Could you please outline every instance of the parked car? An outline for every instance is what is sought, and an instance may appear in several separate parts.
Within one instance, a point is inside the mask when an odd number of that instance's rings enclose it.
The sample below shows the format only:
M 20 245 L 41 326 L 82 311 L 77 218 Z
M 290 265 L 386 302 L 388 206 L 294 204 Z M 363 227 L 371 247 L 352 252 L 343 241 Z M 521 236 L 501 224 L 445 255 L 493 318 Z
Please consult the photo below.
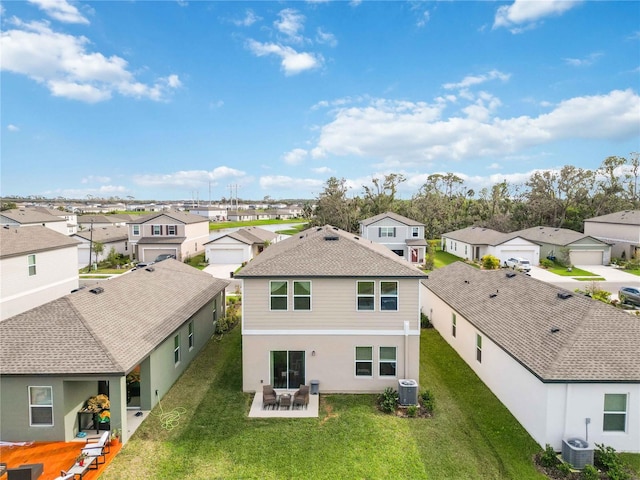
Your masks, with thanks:
M 636 287 L 621 287 L 618 293 L 618 297 L 621 303 L 629 303 L 640 307 L 640 289 Z
M 523 258 L 517 257 L 513 257 L 508 259 L 504 262 L 504 266 L 510 268 L 517 270 L 520 270 L 528 273 L 531 269 L 531 265 L 529 261 Z
M 134 271 L 138 269 L 142 269 L 149 266 L 153 265 L 156 262 L 140 262 L 136 264 L 135 267 L 130 270 L 130 271 Z
M 155 260 L 155 263 L 160 262 L 167 259 L 176 259 L 176 256 L 172 254 L 162 254 L 158 256 L 157 256 Z

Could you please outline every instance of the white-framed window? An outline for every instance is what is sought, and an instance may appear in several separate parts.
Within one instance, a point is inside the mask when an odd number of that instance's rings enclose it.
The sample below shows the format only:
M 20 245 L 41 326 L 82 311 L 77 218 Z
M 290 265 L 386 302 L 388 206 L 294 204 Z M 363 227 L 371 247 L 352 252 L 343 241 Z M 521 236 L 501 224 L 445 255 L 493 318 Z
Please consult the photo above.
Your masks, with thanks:
M 178 235 L 177 234 L 177 225 L 167 225 L 166 227 L 166 231 L 167 235 L 174 236 Z
M 385 311 L 398 311 L 398 281 L 380 281 L 380 310 Z
M 30 426 L 53 426 L 53 407 L 52 386 L 28 386 L 29 400 Z
M 194 324 L 192 320 L 188 325 L 188 342 L 189 350 L 192 350 L 194 346 Z
M 396 347 L 385 347 L 381 346 L 379 349 L 379 376 L 385 376 L 396 377 L 397 351 Z
M 214 325 L 217 322 L 218 318 L 217 310 L 218 300 L 217 298 L 214 298 L 212 304 L 212 317 Z
M 355 375 L 361 377 L 373 377 L 373 347 L 369 346 L 355 346 Z
M 396 235 L 396 227 L 379 227 L 379 237 L 384 238 L 388 238 L 395 237 Z
M 270 281 L 270 310 L 288 310 L 288 285 L 287 281 Z
M 412 227 L 412 237 L 416 238 L 419 237 L 419 227 Z
M 162 225 L 152 225 L 152 229 L 151 232 L 152 236 L 155 236 L 162 235 Z
M 132 235 L 135 236 L 139 236 L 140 234 L 140 225 L 132 225 Z
M 176 334 L 174 338 L 174 365 L 177 366 L 180 362 L 181 358 L 180 345 L 180 334 Z
M 476 334 L 476 357 L 477 361 L 481 363 L 482 359 L 482 337 L 480 334 Z
M 455 313 L 452 313 L 452 336 L 455 337 L 456 337 L 457 331 L 457 318 Z
M 375 281 L 357 281 L 357 311 L 371 311 L 375 309 Z
M 469 246 L 465 245 L 464 254 L 467 255 L 468 247 Z
M 626 432 L 627 410 L 627 394 L 617 394 L 604 394 L 604 406 L 603 427 L 603 431 L 608 432 Z
M 293 281 L 293 310 L 311 310 L 311 281 Z
M 32 255 L 28 255 L 28 272 L 29 276 L 33 276 L 36 275 L 36 255 L 34 254 L 30 254 Z

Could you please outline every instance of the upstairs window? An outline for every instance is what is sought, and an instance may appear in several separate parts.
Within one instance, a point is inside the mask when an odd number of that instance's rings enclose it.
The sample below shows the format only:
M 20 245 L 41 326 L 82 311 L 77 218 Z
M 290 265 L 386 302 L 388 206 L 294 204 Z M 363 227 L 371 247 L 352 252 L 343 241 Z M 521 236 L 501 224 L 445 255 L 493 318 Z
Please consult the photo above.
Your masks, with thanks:
M 36 275 L 36 256 L 37 255 L 33 254 L 32 255 L 28 255 L 28 272 L 29 276 L 33 276 Z
M 162 235 L 162 226 L 160 225 L 152 225 L 152 229 L 151 234 L 154 236 Z
M 139 236 L 140 234 L 140 225 L 132 225 L 132 235 L 135 236 Z
M 270 281 L 270 310 L 288 310 L 288 285 L 286 281 Z
M 293 287 L 294 291 L 293 293 L 294 297 L 293 299 L 294 303 L 293 306 L 294 310 L 311 310 L 311 281 L 293 281 Z
M 412 237 L 415 238 L 419 237 L 419 227 L 412 227 Z
M 626 432 L 627 402 L 627 394 L 604 394 L 604 408 L 603 431 L 608 432 Z
M 52 387 L 48 386 L 29 386 L 29 400 L 30 422 L 30 426 L 53 426 L 53 410 Z
M 380 284 L 380 309 L 383 311 L 394 311 L 398 310 L 398 282 L 394 281 L 381 281 Z
M 379 227 L 379 237 L 383 238 L 388 237 L 395 237 L 396 235 L 396 228 L 394 227 Z
M 177 234 L 177 225 L 166 225 L 167 235 L 174 236 L 178 235 Z
M 357 281 L 357 310 L 362 311 L 371 311 L 375 309 L 375 283 L 372 281 Z

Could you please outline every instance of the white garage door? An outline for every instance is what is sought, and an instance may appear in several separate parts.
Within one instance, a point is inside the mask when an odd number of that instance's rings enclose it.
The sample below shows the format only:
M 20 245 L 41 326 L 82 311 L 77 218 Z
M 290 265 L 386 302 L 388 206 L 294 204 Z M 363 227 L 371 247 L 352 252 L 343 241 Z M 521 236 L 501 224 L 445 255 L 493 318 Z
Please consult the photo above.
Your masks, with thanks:
M 243 249 L 210 249 L 208 262 L 211 264 L 239 264 L 244 261 L 243 256 Z
M 530 250 L 502 250 L 502 259 L 503 261 L 509 258 L 514 258 L 512 257 L 528 259 L 531 264 L 534 264 L 534 252 Z
M 573 265 L 603 265 L 603 251 L 586 251 L 574 250 L 570 252 L 570 260 Z

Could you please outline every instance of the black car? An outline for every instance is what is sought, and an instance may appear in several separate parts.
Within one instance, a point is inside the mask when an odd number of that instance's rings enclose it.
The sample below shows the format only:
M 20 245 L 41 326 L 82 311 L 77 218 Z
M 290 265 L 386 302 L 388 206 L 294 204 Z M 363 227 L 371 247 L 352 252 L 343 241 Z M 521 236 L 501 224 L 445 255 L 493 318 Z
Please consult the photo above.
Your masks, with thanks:
M 640 288 L 636 287 L 621 287 L 618 292 L 618 296 L 621 303 L 629 303 L 640 307 Z

